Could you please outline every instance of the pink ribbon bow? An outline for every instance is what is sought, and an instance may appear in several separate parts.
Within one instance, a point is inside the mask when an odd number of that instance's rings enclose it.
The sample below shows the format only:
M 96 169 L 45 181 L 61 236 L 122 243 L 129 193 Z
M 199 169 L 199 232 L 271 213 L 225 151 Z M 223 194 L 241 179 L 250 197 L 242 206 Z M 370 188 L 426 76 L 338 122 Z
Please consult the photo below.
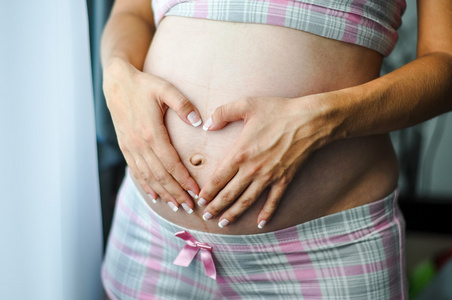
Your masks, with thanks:
M 199 250 L 201 251 L 201 259 L 205 267 L 206 275 L 216 280 L 216 270 L 211 251 L 213 248 L 206 243 L 198 242 L 192 235 L 185 231 L 180 231 L 175 234 L 175 236 L 185 240 L 187 244 L 185 246 L 180 252 L 174 261 L 173 264 L 186 267 L 189 266 Z

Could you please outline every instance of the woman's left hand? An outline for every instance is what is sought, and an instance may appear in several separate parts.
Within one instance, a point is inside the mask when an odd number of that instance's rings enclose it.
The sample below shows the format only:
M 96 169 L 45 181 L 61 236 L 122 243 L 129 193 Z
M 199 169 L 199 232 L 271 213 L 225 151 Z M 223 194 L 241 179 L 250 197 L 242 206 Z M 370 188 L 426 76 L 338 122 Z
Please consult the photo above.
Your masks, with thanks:
M 252 205 L 266 188 L 270 188 L 269 194 L 264 206 L 258 217 L 257 223 L 259 228 L 263 227 L 269 220 L 275 211 L 286 189 L 300 166 L 312 152 L 330 141 L 330 136 L 334 129 L 329 119 L 325 106 L 321 105 L 322 96 L 314 95 L 300 98 L 248 98 L 227 104 L 217 108 L 209 121 L 204 124 L 204 129 L 210 131 L 222 129 L 227 123 L 240 120 L 244 120 L 244 127 L 238 139 L 199 194 L 200 200 L 199 205 L 206 205 L 203 218 L 207 220 L 219 215 L 223 211 L 230 206 L 219 218 L 219 226 L 224 227 L 234 221 Z

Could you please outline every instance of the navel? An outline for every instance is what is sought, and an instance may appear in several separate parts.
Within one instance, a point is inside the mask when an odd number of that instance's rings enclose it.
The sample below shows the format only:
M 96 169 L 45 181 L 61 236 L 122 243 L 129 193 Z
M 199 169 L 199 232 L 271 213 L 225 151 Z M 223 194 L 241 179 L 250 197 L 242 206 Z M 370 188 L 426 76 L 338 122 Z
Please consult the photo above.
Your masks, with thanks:
M 190 158 L 190 163 L 194 166 L 201 166 L 205 163 L 206 159 L 204 155 L 197 153 Z

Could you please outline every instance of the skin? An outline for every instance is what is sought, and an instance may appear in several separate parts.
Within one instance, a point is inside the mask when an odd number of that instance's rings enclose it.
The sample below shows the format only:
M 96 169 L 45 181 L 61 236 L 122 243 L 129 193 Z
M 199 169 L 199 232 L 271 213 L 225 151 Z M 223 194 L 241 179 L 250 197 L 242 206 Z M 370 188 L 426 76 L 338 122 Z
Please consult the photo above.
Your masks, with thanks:
M 446 1 L 418 1 L 419 34 L 418 39 L 417 59 L 401 68 L 383 77 L 358 86 L 313 96 L 312 106 L 323 109 L 318 113 L 323 121 L 312 126 L 316 128 L 326 127 L 331 129 L 319 136 L 311 138 L 308 142 L 309 147 L 302 149 L 288 158 L 280 154 L 283 159 L 268 168 L 263 173 L 259 167 L 264 164 L 265 157 L 259 157 L 265 150 L 265 142 L 272 143 L 270 134 L 261 136 L 260 141 L 265 141 L 262 151 L 256 150 L 250 153 L 246 144 L 251 134 L 259 130 L 257 123 L 264 122 L 266 112 L 257 106 L 243 105 L 244 100 L 219 107 L 212 116 L 213 124 L 208 130 L 220 130 L 226 123 L 242 119 L 251 125 L 246 126 L 235 147 L 223 161 L 220 167 L 216 170 L 211 179 L 201 191 L 200 196 L 210 203 L 205 210 L 219 214 L 228 206 L 221 200 L 221 193 L 230 193 L 232 198 L 237 197 L 236 204 L 246 200 L 247 196 L 239 195 L 244 186 L 250 186 L 254 183 L 262 182 L 251 195 L 258 194 L 269 185 L 274 192 L 269 195 L 266 203 L 258 217 L 257 223 L 271 218 L 294 171 L 312 152 L 326 144 L 342 139 L 360 137 L 389 132 L 414 125 L 445 112 L 452 110 L 452 39 L 448 32 L 452 25 L 452 2 Z M 220 219 L 234 220 L 248 207 L 242 203 L 242 207 L 233 206 L 221 215 Z M 299 97 L 293 109 L 297 111 L 302 110 L 305 99 Z M 298 133 L 302 127 L 310 125 L 300 123 L 291 133 Z M 243 165 L 244 161 L 253 162 L 250 170 L 250 163 Z M 286 169 L 276 165 L 292 166 Z M 242 160 L 234 160 L 238 155 Z
M 295 30 L 274 26 L 263 26 L 256 24 L 234 24 L 186 18 L 167 17 L 160 24 L 144 63 L 143 72 L 152 74 L 169 81 L 197 107 L 203 119 L 207 120 L 217 108 L 244 98 L 251 105 L 256 105 L 251 111 L 265 110 L 265 122 L 256 124 L 255 136 L 270 131 L 273 144 L 292 149 L 305 146 L 303 140 L 295 147 L 290 147 L 290 130 L 282 138 L 278 135 L 282 127 L 291 130 L 302 120 L 310 121 L 313 116 L 309 101 L 305 101 L 305 107 L 297 111 L 293 105 L 298 97 L 328 91 L 334 90 L 366 82 L 378 76 L 382 56 L 362 47 L 322 38 Z M 297 224 L 327 214 L 380 199 L 394 190 L 397 176 L 396 160 L 387 136 L 382 135 L 350 140 L 344 140 L 324 147 L 313 155 L 294 176 L 288 185 L 275 217 L 261 230 L 256 225 L 257 217 L 266 200 L 267 192 L 262 193 L 239 218 L 223 229 L 218 226 L 219 218 L 214 218 L 207 222 L 203 220 L 204 208 L 194 204 L 192 214 L 188 216 L 182 208 L 175 213 L 169 209 L 165 202 L 160 200 L 155 204 L 148 200 L 150 207 L 167 220 L 191 229 L 230 234 L 246 234 L 279 229 Z M 172 144 L 189 172 L 201 187 L 205 186 L 224 158 L 234 147 L 245 127 L 242 120 L 232 122 L 220 130 L 205 132 L 200 127 L 194 128 L 183 123 L 174 111 L 168 110 L 165 116 L 165 124 Z M 267 166 L 273 151 L 263 151 L 263 169 Z M 285 55 L 274 56 L 276 46 L 285 44 Z M 231 203 L 235 200 L 222 194 L 221 203 Z M 261 138 L 252 137 L 246 143 L 248 148 Z M 358 70 L 346 76 L 342 76 L 348 68 Z M 291 121 L 289 114 L 293 116 L 298 122 Z M 198 158 L 198 164 L 191 161 Z M 143 199 L 150 198 L 143 193 Z M 311 134 L 309 129 L 304 134 Z
M 113 7 L 111 15 L 104 32 L 101 47 L 101 55 L 104 72 L 104 91 L 117 135 L 120 148 L 127 162 L 143 189 L 154 199 L 159 196 L 167 202 L 171 202 L 177 205 L 182 202 L 192 202 L 187 190 L 197 194 L 200 190 L 197 184 L 180 161 L 177 153 L 170 143 L 166 129 L 163 125 L 163 117 L 169 107 L 176 111 L 184 122 L 191 124 L 187 117 L 191 111 L 198 115 L 196 107 L 170 83 L 155 76 L 141 72 L 146 54 L 155 29 L 153 22 L 153 17 L 148 1 L 138 0 L 131 1 L 116 1 Z
M 452 25 L 452 2 L 439 0 L 418 1 L 419 22 L 418 59 L 381 78 L 377 78 L 381 57 L 342 43 L 315 37 L 314 53 L 305 53 L 309 59 L 317 57 L 328 57 L 328 51 L 322 53 L 323 45 L 343 52 L 339 59 L 355 57 L 354 64 L 370 61 L 370 65 L 364 68 L 365 80 L 354 79 L 334 85 L 318 86 L 327 72 L 315 72 L 315 68 L 306 64 L 306 74 L 319 76 L 317 84 L 307 87 L 309 80 L 305 79 L 303 87 L 283 95 L 250 95 L 253 90 L 231 90 L 224 101 L 218 93 L 210 108 L 201 108 L 203 96 L 192 91 L 206 83 L 200 78 L 187 84 L 188 77 L 180 79 L 177 75 L 164 73 L 177 68 L 164 68 L 155 62 L 166 57 L 155 48 L 148 49 L 153 32 L 152 17 L 147 1 L 117 1 L 104 35 L 102 51 L 105 79 L 104 88 L 117 133 L 120 146 L 143 195 L 149 199 L 162 198 L 151 208 L 164 217 L 183 226 L 213 232 L 223 232 L 232 234 L 260 232 L 256 225 L 265 220 L 267 224 L 264 229 L 270 231 L 296 224 L 324 215 L 380 199 L 395 187 L 397 170 L 386 133 L 413 125 L 452 109 L 451 101 L 452 63 L 452 40 L 448 32 Z M 217 131 L 236 139 L 223 144 L 215 155 L 216 161 L 198 172 L 191 161 L 196 153 L 187 152 L 176 135 L 182 130 L 192 137 L 211 135 Z M 348 159 L 351 165 L 356 154 L 365 162 L 346 174 L 346 183 L 339 184 L 338 173 L 321 171 Z M 205 121 L 211 118 L 212 123 L 206 134 L 193 127 L 187 117 L 192 111 Z M 181 218 L 180 212 L 172 214 L 165 202 L 171 202 L 177 207 L 183 203 L 195 212 L 192 217 Z M 227 218 L 229 226 L 223 230 L 199 217 L 210 213 L 219 222 Z M 206 201 L 206 207 L 198 208 L 186 191 L 193 191 Z M 160 26 L 159 32 L 174 25 L 183 21 L 167 18 Z M 304 41 L 313 38 L 308 33 L 296 32 Z M 304 195 L 303 203 L 293 206 L 298 195 Z M 232 34 L 238 25 L 226 23 Z M 289 34 L 287 29 L 281 28 L 280 34 Z M 373 193 L 375 182 L 379 183 L 379 189 Z M 351 157 L 346 155 L 351 148 L 354 153 Z M 324 70 L 335 69 L 326 64 Z M 224 77 L 232 81 L 234 76 Z

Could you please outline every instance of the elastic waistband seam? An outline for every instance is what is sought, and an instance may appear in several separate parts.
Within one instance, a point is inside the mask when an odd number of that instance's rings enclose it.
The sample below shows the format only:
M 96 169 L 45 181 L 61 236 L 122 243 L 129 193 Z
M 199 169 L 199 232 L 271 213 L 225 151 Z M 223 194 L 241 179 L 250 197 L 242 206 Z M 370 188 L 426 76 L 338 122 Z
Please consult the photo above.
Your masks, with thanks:
M 186 228 L 167 220 L 152 210 L 138 190 L 129 173 L 126 174 L 126 184 L 130 184 L 134 194 L 146 208 L 148 212 L 158 219 L 161 226 L 167 230 L 174 233 L 178 231 L 185 230 L 200 238 L 204 237 L 210 240 L 219 240 L 223 241 L 228 240 L 233 244 L 235 239 L 236 241 L 247 240 L 255 238 L 260 238 L 272 240 L 276 240 L 276 235 L 281 235 L 277 238 L 279 242 L 284 242 L 297 241 L 293 238 L 289 238 L 285 239 L 283 236 L 291 230 L 296 230 L 303 231 L 303 227 L 311 226 L 312 222 L 321 222 L 322 219 L 339 214 L 343 214 L 348 211 L 342 211 L 335 214 L 329 215 L 290 227 L 271 232 L 242 235 L 231 235 L 205 232 L 193 229 Z M 370 223 L 370 215 L 352 219 L 353 224 L 351 226 L 337 225 L 329 225 L 329 227 L 335 227 L 327 231 L 327 235 L 345 234 L 350 234 L 356 231 L 365 229 Z M 314 238 L 321 238 L 326 236 L 324 235 L 318 235 L 310 229 L 309 234 L 305 235 L 306 239 Z M 393 199 L 390 201 L 396 201 L 395 191 L 386 197 L 378 201 L 382 202 L 389 201 L 389 197 Z M 142 212 L 134 210 L 136 214 L 144 218 L 149 217 L 150 216 L 143 216 Z M 359 206 L 351 209 L 364 209 L 364 206 Z M 387 218 L 392 220 L 392 217 L 388 215 Z M 385 204 L 381 203 L 384 208 Z M 368 205 L 374 204 L 374 202 Z

